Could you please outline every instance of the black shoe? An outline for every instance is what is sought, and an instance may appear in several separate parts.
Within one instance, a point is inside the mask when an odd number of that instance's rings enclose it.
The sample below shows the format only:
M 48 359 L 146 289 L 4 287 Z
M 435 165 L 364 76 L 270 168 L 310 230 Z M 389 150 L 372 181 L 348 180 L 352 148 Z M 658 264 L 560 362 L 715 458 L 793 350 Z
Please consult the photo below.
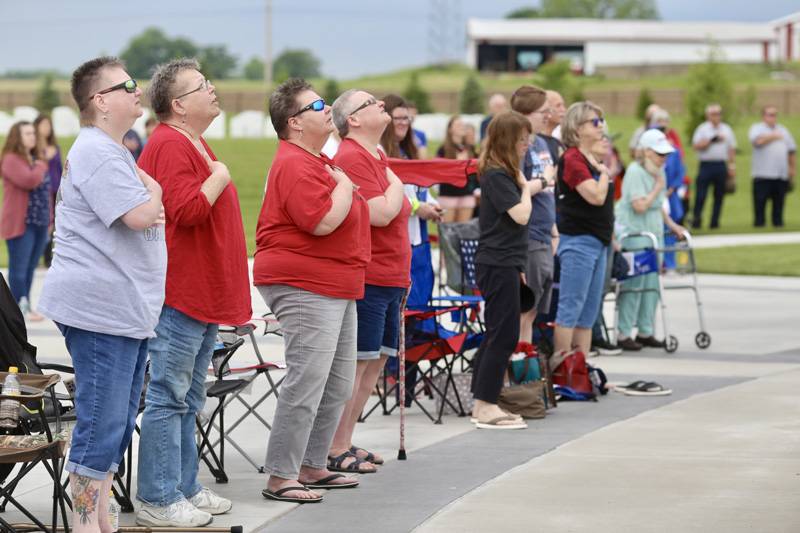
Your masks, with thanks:
M 592 349 L 597 351 L 601 355 L 619 355 L 622 353 L 622 349 L 618 345 L 610 343 L 604 339 L 597 339 L 592 341 Z
M 620 340 L 618 344 L 620 348 L 625 351 L 639 351 L 644 347 L 632 338 L 625 338 L 627 339 Z
M 635 342 L 639 344 L 644 347 L 659 348 L 664 348 L 666 343 L 662 340 L 658 340 L 653 336 L 644 337 L 640 336 L 637 336 Z

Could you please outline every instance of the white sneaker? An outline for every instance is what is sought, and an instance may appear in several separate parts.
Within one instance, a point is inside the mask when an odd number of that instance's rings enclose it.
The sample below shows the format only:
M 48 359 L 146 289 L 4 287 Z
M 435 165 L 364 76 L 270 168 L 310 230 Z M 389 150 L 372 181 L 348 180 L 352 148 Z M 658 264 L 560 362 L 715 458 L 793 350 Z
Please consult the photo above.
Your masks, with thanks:
M 223 514 L 231 510 L 233 502 L 214 493 L 209 489 L 204 486 L 196 495 L 189 499 L 189 502 L 199 510 L 215 515 Z
M 158 507 L 143 502 L 136 516 L 136 523 L 141 526 L 160 527 L 200 527 L 208 525 L 213 519 L 210 513 L 198 509 L 186 499 L 182 499 L 172 504 L 164 507 Z

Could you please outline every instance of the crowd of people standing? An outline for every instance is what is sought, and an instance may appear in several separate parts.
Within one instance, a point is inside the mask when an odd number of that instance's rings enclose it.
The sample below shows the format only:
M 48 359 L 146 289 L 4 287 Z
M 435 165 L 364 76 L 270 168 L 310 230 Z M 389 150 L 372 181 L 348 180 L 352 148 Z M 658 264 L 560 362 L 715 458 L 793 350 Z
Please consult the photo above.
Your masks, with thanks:
M 475 259 L 478 286 L 485 301 L 485 336 L 472 362 L 473 419 L 478 429 L 525 429 L 525 420 L 497 405 L 510 356 L 531 339 L 536 316 L 555 310 L 554 361 L 592 353 L 611 253 L 629 232 L 652 232 L 662 244 L 667 237 L 682 238 L 688 206 L 687 174 L 682 145 L 666 111 L 653 105 L 630 144 L 633 162 L 625 169 L 613 147 L 602 108 L 586 100 L 566 105 L 559 93 L 524 84 L 510 96 L 492 95 L 479 139 L 461 116 L 451 117 L 437 159 L 455 166 L 477 159 L 478 176 L 461 183 L 442 183 L 436 191 L 402 181 L 390 161 L 425 159 L 426 135 L 413 128 L 414 104 L 394 94 L 381 98 L 359 89 L 346 90 L 329 106 L 305 80 L 289 79 L 270 93 L 269 116 L 280 140 L 267 180 L 256 232 L 253 283 L 282 326 L 287 371 L 278 400 L 267 451 L 265 499 L 303 503 L 322 502 L 321 489 L 355 488 L 359 474 L 377 473 L 384 458 L 357 445 L 356 423 L 382 371 L 399 353 L 401 317 L 415 266 L 429 264 L 428 222 L 463 223 L 476 219 L 481 235 Z M 214 87 L 194 59 L 177 59 L 157 67 L 147 93 L 157 119 L 144 142 L 129 133 L 141 113 L 141 90 L 118 59 L 103 57 L 86 62 L 73 73 L 71 89 L 83 126 L 64 163 L 48 116 L 13 125 L 0 157 L 4 194 L 0 231 L 9 248 L 9 287 L 29 321 L 52 319 L 61 331 L 75 367 L 77 419 L 67 466 L 75 504 L 73 527 L 78 533 L 108 531 L 108 492 L 132 436 L 149 359 L 149 378 L 141 427 L 137 523 L 144 526 L 204 527 L 233 503 L 199 484 L 194 421 L 205 400 L 205 380 L 220 324 L 244 324 L 252 318 L 247 254 L 238 193 L 227 164 L 219 161 L 203 135 L 220 110 Z M 756 227 L 765 225 L 765 203 L 772 201 L 772 224 L 783 225 L 783 201 L 794 176 L 796 145 L 790 133 L 777 123 L 777 109 L 767 106 L 747 137 L 753 148 L 753 191 Z M 714 189 L 710 228 L 719 227 L 724 192 L 735 182 L 736 139 L 719 106 L 710 104 L 691 141 L 700 159 L 692 225 L 699 228 L 709 187 Z M 654 331 L 658 272 L 623 282 L 632 290 L 620 297 L 619 348 L 605 340 L 612 350 L 663 346 Z M 53 241 L 55 245 L 37 313 L 29 302 L 33 272 Z M 553 299 L 557 263 L 561 290 Z

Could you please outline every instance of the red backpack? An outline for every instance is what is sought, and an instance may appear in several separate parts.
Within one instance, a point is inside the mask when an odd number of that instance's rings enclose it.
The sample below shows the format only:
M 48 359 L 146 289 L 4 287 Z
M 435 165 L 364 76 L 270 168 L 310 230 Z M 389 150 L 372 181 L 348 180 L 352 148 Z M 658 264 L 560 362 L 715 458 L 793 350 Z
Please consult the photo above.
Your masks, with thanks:
M 577 392 L 590 394 L 594 395 L 593 385 L 589 376 L 589 371 L 584 354 L 579 349 L 566 354 L 565 359 L 553 370 L 552 375 L 553 383 L 559 385 L 567 387 Z

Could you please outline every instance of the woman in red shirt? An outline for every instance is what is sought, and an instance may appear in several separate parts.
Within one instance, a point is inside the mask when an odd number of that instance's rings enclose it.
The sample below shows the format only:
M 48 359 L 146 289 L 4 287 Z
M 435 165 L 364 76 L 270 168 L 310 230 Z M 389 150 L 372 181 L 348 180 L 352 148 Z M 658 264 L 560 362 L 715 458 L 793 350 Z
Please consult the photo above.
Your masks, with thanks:
M 42 315 L 31 310 L 29 300 L 34 271 L 46 247 L 51 214 L 47 162 L 41 158 L 35 159 L 36 137 L 34 126 L 28 122 L 18 122 L 11 127 L 0 157 L 0 174 L 2 174 L 4 194 L 2 213 L 0 220 L 0 237 L 6 239 L 9 257 L 9 287 L 27 320 L 38 321 L 43 319 Z
M 369 211 L 367 204 L 347 175 L 320 151 L 333 130 L 330 108 L 303 79 L 290 79 L 277 87 L 270 98 L 269 109 L 271 120 L 281 140 L 268 177 L 266 192 L 257 227 L 257 248 L 254 265 L 254 282 L 262 296 L 280 322 L 284 336 L 287 372 L 277 404 L 265 465 L 269 478 L 263 494 L 268 499 L 304 503 L 321 501 L 322 496 L 314 490 L 357 486 L 358 480 L 341 474 L 332 474 L 327 468 L 328 452 L 343 410 L 353 391 L 356 356 L 356 300 L 363 296 L 365 270 L 370 258 Z

